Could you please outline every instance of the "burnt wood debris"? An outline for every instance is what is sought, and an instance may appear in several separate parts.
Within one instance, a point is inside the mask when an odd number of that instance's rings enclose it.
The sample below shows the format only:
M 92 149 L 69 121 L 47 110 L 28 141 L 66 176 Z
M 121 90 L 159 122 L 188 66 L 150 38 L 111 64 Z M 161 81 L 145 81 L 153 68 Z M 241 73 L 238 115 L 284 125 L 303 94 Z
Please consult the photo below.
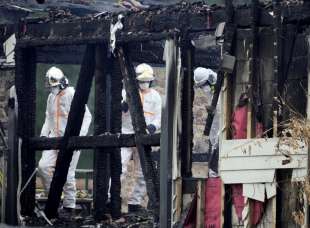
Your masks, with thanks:
M 23 12 L 18 14 L 21 19 L 17 24 L 0 24 L 0 44 L 15 31 L 17 39 L 15 54 L 16 69 L 15 82 L 18 104 L 17 136 L 21 139 L 22 181 L 23 187 L 36 168 L 35 154 L 36 150 L 59 149 L 59 154 L 48 198 L 44 211 L 48 218 L 56 218 L 61 197 L 73 151 L 79 149 L 94 149 L 94 217 L 97 222 L 106 219 L 105 214 L 110 213 L 113 219 L 121 218 L 121 185 L 120 178 L 122 169 L 120 147 L 137 147 L 143 173 L 145 178 L 150 209 L 155 223 L 159 222 L 159 215 L 165 214 L 163 224 L 171 223 L 171 217 L 169 196 L 162 196 L 161 192 L 172 194 L 168 186 L 171 182 L 171 154 L 167 155 L 167 163 L 159 165 L 161 173 L 160 179 L 151 154 L 151 146 L 160 146 L 169 149 L 167 140 L 163 140 L 160 134 L 147 134 L 146 126 L 134 71 L 133 62 L 145 62 L 155 64 L 165 64 L 162 57 L 164 53 L 163 41 L 173 39 L 180 48 L 182 67 L 184 76 L 181 103 L 182 131 L 180 144 L 181 176 L 185 178 L 182 183 L 182 189 L 186 194 L 192 180 L 191 166 L 194 159 L 193 153 L 193 102 L 194 96 L 193 69 L 197 66 L 206 65 L 218 69 L 219 73 L 211 108 L 206 121 L 205 135 L 209 134 L 213 119 L 212 108 L 216 107 L 225 76 L 232 85 L 236 69 L 229 75 L 221 69 L 220 49 L 212 49 L 210 58 L 208 50 L 204 53 L 196 51 L 192 41 L 203 35 L 213 34 L 218 24 L 225 21 L 223 53 L 236 56 L 237 60 L 242 54 L 236 46 L 241 39 L 250 43 L 250 70 L 249 96 L 252 103 L 251 108 L 263 123 L 265 130 L 273 127 L 272 118 L 275 114 L 279 121 L 288 117 L 282 111 L 277 98 L 285 96 L 284 86 L 290 83 L 293 71 L 299 73 L 301 65 L 307 60 L 304 41 L 310 21 L 310 1 L 305 1 L 301 4 L 287 4 L 283 1 L 270 1 L 265 6 L 261 1 L 253 0 L 243 5 L 234 5 L 232 1 L 226 0 L 224 5 L 207 6 L 202 2 L 165 5 L 157 5 L 137 11 L 105 12 L 96 16 L 95 12 L 82 16 L 71 13 L 57 13 L 57 8 L 41 17 L 32 17 L 31 13 Z M 64 136 L 57 138 L 40 138 L 35 135 L 36 107 L 36 63 L 73 64 L 82 64 Z M 94 136 L 78 136 L 82 122 L 84 111 L 93 81 L 95 86 Z M 135 134 L 121 134 L 121 103 L 122 79 L 125 87 L 129 107 Z M 21 215 L 30 217 L 34 216 L 35 204 L 35 177 L 21 194 Z M 117 32 L 116 49 L 111 54 L 110 45 L 110 25 L 116 21 L 119 13 L 123 13 L 123 29 Z M 231 214 L 230 189 L 225 186 L 225 227 L 231 225 Z M 296 109 L 305 115 L 305 99 L 300 99 Z M 272 58 L 271 68 L 272 72 L 267 73 L 261 64 Z M 11 210 L 5 221 L 9 224 L 16 225 L 16 218 L 11 218 L 15 210 Z M 277 204 L 281 205 L 285 204 L 284 193 L 277 194 Z M 283 170 L 277 177 L 279 183 L 290 175 Z M 111 203 L 107 205 L 110 178 L 111 180 Z M 282 218 L 284 213 L 281 208 L 277 207 L 277 218 Z M 161 202 L 168 206 L 163 213 L 159 209 Z M 169 112 L 161 120 L 168 120 L 170 127 L 173 118 L 168 118 Z M 292 100 L 299 96 L 296 92 L 287 99 Z M 252 118 L 252 130 L 255 129 L 256 119 Z M 265 94 L 262 93 L 262 87 L 267 88 Z M 306 77 L 305 73 L 300 73 L 302 79 Z M 170 72 L 177 72 L 173 66 Z M 41 0 L 40 2 L 44 7 L 45 1 Z M 260 76 L 266 74 L 265 79 Z M 286 39 L 284 31 L 288 34 Z M 166 179 L 162 180 L 164 174 Z

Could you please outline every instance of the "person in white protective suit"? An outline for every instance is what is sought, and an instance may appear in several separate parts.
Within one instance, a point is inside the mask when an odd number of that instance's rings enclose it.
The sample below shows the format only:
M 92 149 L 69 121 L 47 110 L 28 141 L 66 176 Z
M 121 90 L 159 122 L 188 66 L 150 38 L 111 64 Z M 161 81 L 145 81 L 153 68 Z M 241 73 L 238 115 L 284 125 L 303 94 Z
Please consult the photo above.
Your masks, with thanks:
M 159 131 L 161 126 L 161 113 L 162 103 L 160 94 L 155 90 L 150 87 L 153 80 L 155 79 L 153 70 L 151 66 L 147 64 L 143 63 L 136 67 L 136 78 L 138 82 L 139 86 L 139 91 L 144 113 L 144 115 L 147 127 L 147 133 L 152 134 Z M 135 165 L 136 176 L 136 180 L 133 191 L 128 200 L 128 212 L 134 212 L 142 209 L 141 204 L 146 193 L 146 185 L 140 164 L 139 155 L 136 148 L 121 148 L 122 166 L 122 181 L 128 174 L 128 164 L 132 157 L 134 161 Z M 127 134 L 134 133 L 130 115 L 126 101 L 126 93 L 124 89 L 122 92 L 123 99 L 122 104 L 122 133 Z
M 214 87 L 216 83 L 217 79 L 217 73 L 210 69 L 205 68 L 201 67 L 199 67 L 194 70 L 194 78 L 195 86 L 202 89 L 205 93 L 207 98 L 207 102 L 206 106 L 208 107 L 211 106 L 214 91 Z M 215 111 L 215 113 L 210 132 L 209 137 L 209 149 L 210 161 L 209 159 L 210 167 L 210 173 L 214 175 L 217 171 L 218 167 L 217 168 L 218 158 L 219 135 L 220 119 L 220 101 L 218 101 Z
M 63 136 L 66 127 L 71 104 L 75 92 L 74 88 L 68 86 L 68 80 L 60 69 L 56 67 L 51 67 L 46 74 L 47 85 L 50 90 L 50 93 L 47 100 L 46 115 L 44 124 L 41 131 L 41 137 L 59 137 Z M 75 172 L 81 151 L 74 151 L 67 178 L 63 191 L 64 196 L 63 203 L 63 207 L 64 213 L 73 213 L 76 205 L 76 191 Z M 43 183 L 46 190 L 48 193 L 54 172 L 58 154 L 58 150 L 44 150 L 38 166 L 39 173 L 42 178 Z M 86 136 L 90 125 L 92 117 L 87 106 L 86 105 L 82 126 L 80 132 L 80 136 Z

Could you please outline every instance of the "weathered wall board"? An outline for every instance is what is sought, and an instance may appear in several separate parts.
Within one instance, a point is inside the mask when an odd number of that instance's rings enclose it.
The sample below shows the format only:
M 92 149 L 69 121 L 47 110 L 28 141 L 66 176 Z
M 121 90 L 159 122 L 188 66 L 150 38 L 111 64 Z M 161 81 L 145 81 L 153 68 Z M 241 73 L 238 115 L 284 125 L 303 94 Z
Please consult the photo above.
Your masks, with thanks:
M 221 176 L 225 184 L 232 183 L 249 183 L 274 182 L 274 174 L 276 169 L 305 169 L 307 164 L 307 147 L 301 143 L 299 148 L 295 150 L 281 144 L 278 149 L 279 138 L 269 138 L 267 139 L 255 139 L 223 140 L 222 145 L 222 149 L 220 155 L 220 170 Z M 289 152 L 289 157 L 283 155 L 279 150 L 279 148 L 285 153 Z

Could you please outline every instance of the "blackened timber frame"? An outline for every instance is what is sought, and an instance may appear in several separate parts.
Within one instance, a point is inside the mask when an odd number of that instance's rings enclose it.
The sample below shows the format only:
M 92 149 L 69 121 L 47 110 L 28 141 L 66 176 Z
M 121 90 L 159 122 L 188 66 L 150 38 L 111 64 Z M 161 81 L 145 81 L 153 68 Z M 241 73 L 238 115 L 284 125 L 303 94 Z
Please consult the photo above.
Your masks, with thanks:
M 248 89 L 249 91 L 250 102 L 249 106 L 249 112 L 252 113 L 251 121 L 250 125 L 249 134 L 250 137 L 255 137 L 255 134 L 256 118 L 259 111 L 258 109 L 260 104 L 259 99 L 260 101 L 259 86 L 259 80 L 257 71 L 258 67 L 258 29 L 257 25 L 258 17 L 258 8 L 259 4 L 258 0 L 252 0 L 252 26 L 251 30 L 252 34 L 252 41 L 250 46 L 250 50 L 249 77 L 250 84 Z
M 113 134 L 120 134 L 122 126 L 122 114 L 121 105 L 123 84 L 122 81 L 123 77 L 119 66 L 118 59 L 111 55 L 112 64 L 111 85 L 111 97 L 114 98 L 110 100 L 111 104 L 110 127 L 110 132 Z M 117 219 L 121 217 L 121 203 L 122 203 L 120 195 L 121 193 L 121 179 L 120 179 L 122 171 L 121 156 L 121 151 L 120 147 L 111 147 L 110 158 L 111 182 L 111 187 L 110 191 L 111 195 L 111 215 L 113 219 Z
M 183 131 L 182 134 L 183 141 L 182 139 L 181 166 L 181 172 L 182 176 L 187 177 L 192 176 L 191 167 L 192 169 L 192 158 L 193 136 L 193 111 L 194 91 L 193 68 L 195 60 L 194 55 L 195 50 L 193 46 L 188 41 L 188 39 L 186 39 L 183 45 L 182 50 L 182 64 L 184 71 L 183 87 L 182 98 L 182 127 Z
M 25 47 L 34 46 L 39 46 L 65 44 L 69 45 L 74 44 L 81 44 L 96 43 L 109 40 L 110 23 L 118 16 L 114 14 L 108 14 L 103 17 L 80 19 L 71 18 L 66 20 L 56 19 L 57 21 L 43 19 L 35 22 L 24 21 L 23 28 L 19 35 L 22 38 L 18 44 Z M 173 7 L 169 7 L 158 10 L 147 10 L 136 13 L 125 12 L 126 16 L 124 23 L 124 30 L 119 33 L 118 40 L 121 42 L 134 42 L 153 39 L 162 39 L 171 31 L 177 29 L 181 30 L 183 25 L 180 21 L 185 16 L 188 20 L 188 25 L 194 30 L 201 30 L 206 29 L 206 23 L 205 19 L 209 13 L 209 9 L 202 4 L 190 5 L 191 4 L 184 5 L 180 4 Z M 305 4 L 298 6 L 283 6 L 283 15 L 286 19 L 286 23 L 293 23 L 298 20 L 302 23 L 303 21 L 307 22 L 310 18 L 309 10 L 309 4 Z M 248 19 L 252 16 L 250 7 L 236 8 L 232 17 L 237 27 L 251 27 L 251 20 Z M 212 18 L 210 27 L 215 29 L 215 25 L 223 21 L 227 21 L 227 18 L 232 16 L 227 14 L 225 8 L 217 7 L 211 8 Z M 259 18 L 257 26 L 272 26 L 272 17 L 267 10 L 262 7 L 258 9 Z
M 23 47 L 29 49 L 33 49 L 33 47 L 40 47 L 48 45 L 63 45 L 75 43 L 76 44 L 88 44 L 88 48 L 95 49 L 95 44 L 101 43 L 109 39 L 109 35 L 103 31 L 109 31 L 109 29 L 105 30 L 101 23 L 94 22 L 89 30 L 85 30 L 90 36 L 83 34 L 72 40 L 72 33 L 70 37 L 60 36 L 66 27 L 65 25 L 62 30 L 63 23 L 49 23 L 46 27 L 36 24 L 26 24 L 27 30 L 28 33 L 20 33 L 18 39 L 17 47 L 21 49 Z M 120 130 L 118 124 L 116 123 L 109 122 L 112 135 L 102 135 L 88 138 L 75 136 L 76 134 L 69 133 L 60 139 L 46 139 L 50 146 L 60 148 L 61 151 L 71 151 L 75 149 L 79 149 L 78 145 L 83 148 L 90 147 L 95 148 L 114 147 L 123 146 L 122 142 L 120 142 L 123 136 L 117 139 L 117 134 Z M 137 42 L 153 40 L 159 40 L 169 38 L 179 33 L 173 29 L 178 27 L 172 23 L 166 28 L 145 30 L 140 33 L 130 33 L 125 31 L 120 33 L 117 37 L 119 42 L 118 44 L 123 44 L 129 42 Z M 134 141 L 127 142 L 123 141 L 124 144 L 128 143 L 129 144 L 133 142 L 132 146 L 136 145 L 144 150 L 150 151 L 150 146 L 158 143 L 158 137 L 156 140 L 156 136 L 146 136 L 145 127 L 145 123 L 140 123 L 143 118 L 141 107 L 139 113 L 141 119 L 136 122 L 140 122 L 136 127 L 136 133 L 134 136 L 130 136 L 131 141 L 134 137 Z M 143 160 L 143 152 L 141 162 L 145 165 L 146 169 L 151 174 L 145 175 L 149 186 L 148 189 L 148 193 L 153 195 L 150 198 L 154 209 L 158 209 L 158 205 L 159 194 L 155 171 L 151 164 L 152 162 L 148 152 L 144 154 L 145 158 Z M 108 136 L 112 138 L 116 141 L 99 144 L 92 147 L 88 142 L 104 139 L 109 140 Z M 46 208 L 46 212 L 49 217 L 54 217 L 56 214 L 55 210 L 56 202 L 53 207 L 49 206 Z M 31 134 L 29 138 L 38 144 L 32 147 L 33 150 L 39 148 L 39 144 L 42 146 L 43 140 L 35 138 Z M 129 63 L 124 65 L 129 66 L 129 72 L 128 76 L 131 77 L 131 83 L 133 83 L 133 68 L 129 60 Z M 92 69 L 94 66 L 94 49 L 91 55 L 89 52 L 89 61 L 93 59 L 93 63 L 88 62 Z M 93 32 L 92 28 L 103 29 L 98 33 L 91 33 Z M 150 140 L 150 143 L 144 143 L 142 138 L 149 139 L 154 139 L 155 141 Z M 77 25 L 83 24 L 84 30 L 89 24 L 82 22 L 78 22 Z M 136 95 L 136 101 L 139 101 L 139 98 L 136 87 L 136 92 L 132 93 Z M 50 36 L 49 32 L 54 29 L 55 32 L 54 36 Z M 88 71 L 87 79 L 91 79 L 92 77 Z M 138 109 L 135 105 L 132 105 L 131 110 Z M 59 190 L 55 197 L 58 202 L 59 194 Z M 37 32 L 38 37 L 31 36 Z M 120 107 L 116 106 L 112 109 L 116 110 Z M 158 19 L 161 16 L 159 15 L 153 17 Z M 119 88 L 116 83 L 114 89 Z M 69 23 L 70 24 L 66 25 L 70 27 L 74 25 Z M 125 47 L 126 52 L 122 54 L 126 55 L 128 54 Z M 168 17 L 179 18 L 170 15 Z M 101 134 L 98 130 L 95 134 Z M 27 195 L 31 200 L 32 196 Z M 205 25 L 200 24 L 200 28 Z M 64 35 L 69 35 L 65 31 Z M 110 26 L 110 21 L 108 21 L 108 25 Z M 70 121 L 68 121 L 68 126 L 70 125 Z M 124 62 L 128 61 L 127 57 Z M 220 21 L 224 21 L 222 17 Z M 126 86 L 130 86 L 129 82 Z M 120 62 L 123 62 L 120 57 Z M 73 31 L 70 29 L 69 33 Z M 77 88 L 78 93 L 80 89 Z M 169 26 L 171 26 L 170 31 Z M 81 102 L 82 104 L 86 102 Z
M 96 47 L 95 89 L 95 102 L 94 125 L 94 133 L 96 136 L 108 132 L 109 128 L 109 101 L 111 97 L 109 86 L 109 71 L 107 67 L 106 67 L 110 62 L 106 55 L 108 47 L 107 44 L 101 44 Z M 97 148 L 94 152 L 94 157 L 93 161 L 94 167 L 94 194 L 93 198 L 94 204 L 94 217 L 96 221 L 103 220 L 104 218 L 104 214 L 107 213 L 106 203 L 108 198 L 109 181 L 110 177 L 110 171 L 109 167 L 110 163 L 110 155 L 107 150 L 107 148 Z
M 76 89 L 77 92 L 74 95 L 71 105 L 70 111 L 68 116 L 68 120 L 63 138 L 61 143 L 65 148 L 68 143 L 70 136 L 78 136 L 81 128 L 85 111 L 85 105 L 87 104 L 88 98 L 90 91 L 94 74 L 95 66 L 95 45 L 88 45 L 86 49 L 77 84 Z M 45 209 L 45 213 L 47 217 L 52 218 L 56 217 L 61 198 L 61 194 L 63 190 L 64 185 L 67 179 L 67 176 L 74 150 L 60 149 L 58 153 L 55 170 L 51 184 L 48 198 Z
M 32 114 L 27 116 L 32 118 L 32 122 L 21 115 L 20 126 L 21 138 L 24 139 L 22 149 L 22 153 L 28 160 L 23 161 L 23 166 L 28 167 L 28 174 L 35 170 L 35 160 L 34 151 L 40 149 L 60 149 L 60 151 L 69 151 L 60 156 L 57 163 L 61 170 L 65 170 L 71 159 L 71 154 L 73 150 L 84 148 L 98 148 L 128 146 L 134 146 L 138 144 L 143 147 L 155 146 L 159 146 L 159 134 L 151 135 L 147 135 L 144 133 L 140 133 L 138 138 L 137 135 L 119 135 L 120 127 L 115 125 L 111 135 L 90 136 L 80 137 L 76 134 L 78 127 L 71 128 L 69 120 L 67 126 L 69 132 L 65 137 L 44 139 L 42 138 L 34 137 L 35 103 L 35 74 L 29 74 L 32 78 L 32 81 L 24 72 L 26 63 L 27 70 L 31 69 L 33 73 L 35 68 L 35 57 L 36 51 L 33 47 L 27 48 L 21 48 L 18 39 L 16 57 L 17 71 L 17 79 L 21 79 L 16 84 L 17 89 L 22 110 L 27 107 L 27 109 L 24 113 L 32 112 Z M 45 210 L 46 215 L 51 218 L 57 216 L 57 208 L 59 204 L 62 187 L 64 183 L 64 179 L 56 171 L 56 177 L 54 176 L 49 198 Z M 22 204 L 22 207 L 28 207 L 23 210 L 25 214 L 32 215 L 34 210 L 35 194 L 35 184 L 33 179 L 33 184 L 29 186 L 23 194 L 28 201 L 33 203 Z M 87 77 L 90 83 L 93 74 L 94 68 L 92 60 L 94 60 L 94 44 L 88 44 L 87 56 L 84 60 L 88 64 L 83 63 L 82 71 L 86 71 L 85 66 L 91 67 L 89 72 L 80 73 L 83 74 L 88 73 Z M 26 89 L 22 86 L 32 83 L 33 90 Z M 154 169 L 153 171 L 153 181 L 157 176 Z M 28 151 L 32 151 L 34 156 L 29 156 Z M 28 99 L 34 105 L 29 105 L 26 101 Z M 82 104 L 87 102 L 87 100 L 80 102 L 74 102 Z M 76 92 L 77 95 L 80 90 L 78 85 Z M 29 128 L 34 128 L 30 135 Z M 153 204 L 159 203 L 154 199 Z M 159 199 L 159 190 L 156 194 Z M 29 91 L 26 95 L 23 91 Z M 76 104 L 77 109 L 82 108 L 77 106 L 80 106 Z M 28 180 L 29 174 L 24 180 Z M 121 87 L 116 85 L 115 89 Z M 82 117 L 75 116 L 74 119 Z M 33 106 L 33 110 L 28 108 Z M 24 80 L 28 80 L 26 84 Z M 59 170 L 58 166 L 55 170 Z M 56 188 L 55 192 L 52 188 Z M 26 87 L 31 89 L 31 86 Z M 85 96 L 88 96 L 86 91 Z M 99 139 L 102 142 L 98 143 Z M 158 206 L 153 207 L 158 209 Z M 24 175 L 27 173 L 23 171 Z M 28 62 L 31 61 L 32 65 Z M 158 183 L 154 186 L 158 186 Z M 62 158 L 64 155 L 65 159 Z M 172 33 L 176 34 L 177 32 Z
M 22 140 L 21 151 L 22 149 L 21 158 L 22 165 L 21 170 L 22 175 L 21 186 L 25 186 L 27 181 L 35 170 L 35 151 L 30 148 L 29 139 L 35 135 L 36 92 L 35 82 L 36 76 L 35 74 L 36 70 L 36 51 L 32 48 L 18 48 L 16 51 L 16 72 L 15 84 L 19 105 L 18 126 L 18 137 Z M 27 216 L 33 215 L 35 204 L 34 198 L 35 194 L 35 179 L 31 179 L 31 180 L 21 196 L 21 214 Z

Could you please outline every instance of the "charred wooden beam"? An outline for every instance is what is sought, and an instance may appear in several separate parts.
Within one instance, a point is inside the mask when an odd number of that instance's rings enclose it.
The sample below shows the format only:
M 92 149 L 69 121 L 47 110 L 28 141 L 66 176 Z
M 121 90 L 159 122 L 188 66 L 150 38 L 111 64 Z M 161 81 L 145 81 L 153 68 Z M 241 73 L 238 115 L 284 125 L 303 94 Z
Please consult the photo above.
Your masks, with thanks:
M 112 62 L 113 69 L 111 75 L 111 91 L 112 99 L 110 100 L 111 104 L 111 115 L 110 117 L 111 133 L 116 134 L 120 134 L 122 126 L 122 112 L 121 108 L 122 92 L 123 86 L 122 81 L 123 77 L 117 59 L 113 57 Z M 111 215 L 113 219 L 119 219 L 121 216 L 121 202 L 122 204 L 121 195 L 121 183 L 120 179 L 122 174 L 121 151 L 119 147 L 111 148 L 110 157 L 111 162 L 110 166 L 111 174 L 111 188 L 110 192 L 111 196 Z
M 143 109 L 141 101 L 139 94 L 137 82 L 135 78 L 135 73 L 134 68 L 130 59 L 128 55 L 128 49 L 119 48 L 117 51 L 119 62 L 120 68 L 124 77 L 124 83 L 126 91 L 127 99 L 128 104 L 133 126 L 137 139 L 142 135 L 146 135 L 146 124 L 145 119 L 143 113 Z M 156 172 L 154 163 L 151 156 L 151 147 L 143 145 L 141 142 L 137 142 L 137 148 L 139 155 L 142 171 L 145 179 L 147 192 L 148 194 L 150 207 L 154 210 L 154 214 L 158 219 L 159 199 L 159 183 Z
M 119 41 L 128 42 L 136 40 L 141 40 L 162 39 L 159 34 L 163 34 L 167 31 L 180 30 L 185 26 L 181 23 L 184 14 L 188 19 L 187 27 L 194 30 L 201 30 L 206 29 L 206 18 L 211 15 L 211 22 L 208 26 L 214 29 L 219 22 L 227 21 L 227 18 L 232 16 L 234 22 L 238 27 L 247 28 L 251 28 L 251 23 L 252 11 L 251 7 L 239 7 L 234 9 L 232 15 L 228 15 L 225 8 L 217 7 L 211 7 L 211 13 L 209 9 L 202 4 L 182 4 L 174 6 L 157 9 L 152 9 L 139 12 L 125 12 L 124 30 L 118 36 Z M 25 25 L 19 30 L 20 45 L 33 45 L 38 46 L 42 45 L 63 44 L 75 44 L 100 42 L 109 40 L 110 24 L 117 15 L 113 14 L 108 14 L 103 17 L 76 19 L 70 18 L 54 21 L 52 17 L 47 23 L 45 19 L 33 23 L 25 21 Z M 285 23 L 297 23 L 298 20 L 302 23 L 309 23 L 310 19 L 309 3 L 304 5 L 286 6 L 282 6 L 282 10 Z M 258 10 L 258 26 L 272 26 L 272 16 L 270 15 L 271 9 L 260 7 Z
M 259 83 L 257 71 L 258 69 L 257 65 L 258 57 L 257 59 L 258 53 L 258 29 L 257 25 L 258 17 L 258 8 L 259 4 L 258 0 L 252 0 L 252 21 L 251 30 L 252 34 L 251 38 L 252 38 L 250 42 L 251 42 L 249 49 L 250 54 L 249 61 L 249 84 L 250 82 L 249 88 L 250 106 L 248 112 L 250 112 L 252 115 L 250 119 L 251 121 L 250 125 L 250 129 L 247 129 L 249 132 L 250 137 L 255 137 L 256 116 L 259 112 L 258 108 L 259 108 L 260 104 L 259 99 L 260 101 L 259 91 L 259 87 L 260 81 Z
M 5 207 L 5 212 L 3 220 L 6 224 L 13 226 L 17 226 L 18 224 L 17 203 L 18 199 L 17 195 L 18 183 L 18 175 L 19 171 L 18 162 L 18 148 L 17 123 L 17 99 L 16 94 L 11 94 L 12 89 L 10 89 L 10 99 L 9 97 L 8 108 L 8 150 L 9 152 L 7 156 L 7 167 L 6 186 L 6 190 L 5 199 L 2 201 Z
M 30 39 L 28 38 L 19 39 L 16 45 L 19 47 L 27 47 L 31 46 L 36 47 L 42 46 L 61 45 L 72 45 L 93 44 L 100 43 L 104 41 L 108 42 L 110 38 L 110 34 L 107 31 L 101 33 L 101 35 L 87 34 L 91 37 L 79 36 L 74 32 L 66 37 L 61 35 L 52 37 L 47 37 L 43 36 Z M 152 41 L 162 40 L 166 38 L 174 36 L 178 32 L 174 30 L 169 31 L 165 31 L 158 33 L 141 32 L 137 33 L 133 33 L 127 32 L 129 33 L 120 32 L 117 38 L 117 43 L 122 44 L 122 43 L 137 42 L 144 42 L 154 40 Z M 75 27 L 68 26 L 67 29 L 71 30 Z M 76 38 L 72 39 L 73 38 L 76 34 Z M 53 31 L 48 31 L 51 32 Z
M 274 78 L 277 82 L 277 87 L 275 87 L 275 98 L 276 96 L 277 98 L 279 90 L 283 89 L 278 87 L 282 84 L 278 82 L 283 81 L 283 71 L 282 58 L 283 50 L 282 52 L 283 36 L 282 15 L 281 9 L 281 5 L 280 0 L 274 0 L 273 3 L 274 17 L 273 22 L 274 22 L 273 26 L 274 36 Z
M 18 135 L 22 140 L 21 152 L 22 166 L 21 170 L 22 176 L 22 186 L 24 186 L 36 168 L 35 159 L 35 151 L 30 148 L 28 139 L 35 135 L 36 92 L 36 53 L 34 48 L 16 49 L 16 78 L 15 83 L 19 106 L 18 125 Z M 35 200 L 35 179 L 33 177 L 21 196 L 21 211 L 22 215 L 32 216 L 34 212 Z
M 282 62 L 283 56 L 283 28 L 282 21 L 281 0 L 273 0 L 273 9 L 274 13 L 273 18 L 273 70 L 273 83 L 272 88 L 273 86 L 272 103 L 273 101 L 272 109 L 272 113 L 268 114 L 269 121 L 267 126 L 265 126 L 265 129 L 269 129 L 269 127 L 274 128 L 274 133 L 278 132 L 277 131 L 277 124 L 274 123 L 279 121 L 278 120 L 279 114 L 279 105 L 278 101 L 279 93 L 282 89 L 280 87 L 281 83 L 280 83 L 283 79 L 283 66 Z M 273 125 L 271 125 L 271 120 L 273 120 Z M 277 137 L 274 134 L 273 137 Z
M 225 185 L 224 207 L 223 215 L 221 216 L 225 217 L 221 220 L 223 220 L 224 227 L 232 227 L 232 211 L 231 190 L 230 186 Z M 234 39 L 234 33 L 232 28 L 231 31 L 225 31 L 224 36 L 224 51 L 228 52 L 232 52 L 234 47 L 233 43 Z M 232 1 L 228 0 L 225 0 L 226 10 L 228 17 L 228 18 L 227 22 L 229 26 L 233 27 L 232 22 L 233 24 L 233 14 L 234 16 Z M 229 94 L 227 90 L 226 92 L 227 104 L 224 104 L 227 106 L 226 111 L 229 112 L 225 114 L 224 121 L 223 125 L 227 128 L 230 121 L 229 117 L 232 110 L 229 110 L 229 106 L 233 106 L 232 105 L 228 105 L 229 102 L 232 102 L 231 99 L 228 94 Z M 232 80 L 228 78 L 227 79 L 227 84 L 231 83 L 232 85 Z M 227 133 L 228 129 L 226 129 L 226 135 L 224 132 L 223 137 L 223 138 L 227 138 Z M 212 105 L 213 103 L 213 98 L 212 100 Z M 262 18 L 264 17 L 259 17 Z
M 181 105 L 182 107 L 182 134 L 181 157 L 181 172 L 183 177 L 187 177 L 192 175 L 191 169 L 192 167 L 192 158 L 193 136 L 193 112 L 194 90 L 193 74 L 194 58 L 194 48 L 187 39 L 183 45 L 181 53 L 182 53 L 182 65 L 184 69 L 184 74 L 182 94 L 182 101 Z
M 160 146 L 160 134 L 148 135 L 141 135 L 138 137 L 135 136 L 135 134 L 106 134 L 108 135 L 84 136 L 73 136 L 69 138 L 69 141 L 66 147 L 62 147 L 61 140 L 62 142 L 62 137 L 49 138 L 35 137 L 29 139 L 30 148 L 35 150 L 62 149 L 75 149 L 73 150 L 82 149 L 94 149 L 108 147 L 135 147 L 138 142 L 144 145 L 149 146 Z
M 277 97 L 279 96 L 279 92 L 281 88 L 279 88 L 280 83 L 278 82 L 282 80 L 282 45 L 283 38 L 282 29 L 283 29 L 282 24 L 281 0 L 272 0 L 274 13 L 273 18 L 273 77 L 274 81 L 273 88 L 273 103 L 272 112 L 268 116 L 270 120 L 273 120 L 270 124 L 272 123 L 273 133 L 272 137 L 277 137 L 278 129 L 279 105 L 277 101 Z M 286 215 L 284 216 L 287 217 L 287 213 L 289 209 L 283 207 L 287 206 L 287 199 L 285 199 L 285 194 L 284 190 L 287 189 L 287 185 L 285 184 L 285 180 L 291 179 L 291 170 L 277 171 L 275 175 L 276 180 L 279 184 L 281 191 L 277 190 L 276 201 L 276 221 L 280 221 L 276 225 L 280 227 L 284 225 L 285 228 L 287 224 L 281 224 L 282 215 Z M 266 130 L 267 129 L 265 125 Z
M 76 89 L 71 105 L 70 111 L 68 116 L 68 120 L 63 139 L 61 143 L 63 147 L 66 147 L 69 141 L 69 136 L 78 136 L 81 128 L 85 111 L 85 106 L 87 102 L 91 87 L 94 73 L 95 65 L 95 45 L 89 45 L 86 49 L 77 84 Z M 47 217 L 52 218 L 56 217 L 60 201 L 63 188 L 66 181 L 69 168 L 72 157 L 74 150 L 61 149 L 58 154 L 54 175 L 51 184 L 48 198 L 45 209 L 45 213 Z
M 106 43 L 96 47 L 95 86 L 95 103 L 94 126 L 94 134 L 98 139 L 98 135 L 102 134 L 109 131 L 110 126 L 109 122 L 110 116 L 110 107 L 109 103 L 111 98 L 110 89 L 110 77 L 109 73 L 108 66 L 110 62 L 107 57 L 107 53 L 108 47 Z M 108 199 L 108 194 L 110 175 L 110 152 L 108 148 L 96 148 L 94 152 L 94 201 L 94 217 L 96 221 L 100 221 L 105 219 L 104 216 L 107 212 L 106 203 Z M 96 142 L 100 142 L 102 140 L 96 140 Z M 77 146 L 77 143 L 72 144 Z M 112 142 L 109 139 L 108 142 Z M 70 143 L 69 141 L 68 145 L 69 147 Z
M 193 31 L 201 31 L 206 30 L 206 18 L 210 17 L 208 28 L 215 28 L 219 22 L 227 21 L 227 15 L 224 8 L 212 8 L 211 11 L 202 5 L 179 5 L 172 7 L 167 7 L 159 10 L 157 9 L 125 14 L 124 27 L 122 31 L 117 36 L 117 40 L 120 42 L 143 41 L 148 40 L 159 40 L 165 38 L 174 30 L 182 30 L 184 26 Z M 19 33 L 19 45 L 25 46 L 30 45 L 36 46 L 95 43 L 105 41 L 109 41 L 110 35 L 110 25 L 116 15 L 111 14 L 101 18 L 91 18 L 63 20 L 35 23 L 25 21 L 25 26 L 21 26 Z M 236 26 L 245 27 L 251 27 L 251 7 L 242 7 L 233 10 L 233 20 Z M 259 8 L 259 17 L 258 26 L 272 26 L 272 18 L 267 9 Z M 291 22 L 290 18 L 292 17 L 294 22 L 296 16 L 296 12 L 301 12 L 302 7 L 291 7 L 286 11 L 287 23 Z M 310 19 L 310 15 L 309 11 L 303 10 L 302 19 Z M 188 18 L 187 23 L 181 23 L 184 17 Z

